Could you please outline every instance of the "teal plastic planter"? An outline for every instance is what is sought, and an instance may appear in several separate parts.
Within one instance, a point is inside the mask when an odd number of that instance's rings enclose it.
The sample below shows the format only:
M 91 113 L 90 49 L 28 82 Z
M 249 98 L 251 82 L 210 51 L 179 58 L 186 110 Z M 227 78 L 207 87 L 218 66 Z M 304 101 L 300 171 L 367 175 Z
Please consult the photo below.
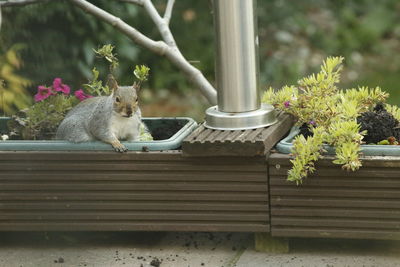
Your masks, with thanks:
M 400 156 L 400 146 L 388 145 L 361 145 L 363 155 L 368 156 Z M 290 154 L 293 146 L 293 140 L 295 136 L 299 134 L 299 130 L 297 127 L 293 127 L 290 132 L 288 136 L 282 140 L 277 144 L 276 149 L 281 153 Z M 327 151 L 326 154 L 331 155 L 335 154 L 334 152 L 334 148 L 327 145 L 323 147 Z
M 197 123 L 193 119 L 185 117 L 176 117 L 174 118 L 144 118 L 142 119 L 153 136 L 159 137 L 159 140 L 150 141 L 120 142 L 123 144 L 131 151 L 139 151 L 143 150 L 150 151 L 171 150 L 179 148 L 183 139 L 187 136 L 197 127 Z M 9 140 L 5 141 L 0 141 L 0 151 L 112 151 L 113 149 L 110 144 L 107 144 L 99 141 L 80 143 L 72 143 L 67 141 L 51 140 Z M 2 117 L 4 118 L 0 118 L 0 132 L 2 133 L 6 132 L 8 118 Z

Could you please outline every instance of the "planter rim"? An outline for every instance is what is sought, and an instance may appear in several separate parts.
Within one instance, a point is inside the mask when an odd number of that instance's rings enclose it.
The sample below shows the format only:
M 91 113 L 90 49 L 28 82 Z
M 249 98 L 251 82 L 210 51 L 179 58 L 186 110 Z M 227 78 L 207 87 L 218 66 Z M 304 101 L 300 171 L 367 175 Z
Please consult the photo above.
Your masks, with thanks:
M 400 157 L 400 146 L 390 145 L 361 145 L 361 152 L 365 156 L 385 156 Z M 293 143 L 294 137 L 298 135 L 300 131 L 297 126 L 293 126 L 287 137 L 283 139 L 276 145 L 276 149 L 281 153 L 288 154 L 292 153 Z M 325 153 L 328 155 L 335 155 L 334 147 L 328 145 L 324 145 L 324 149 L 328 152 Z
M 4 141 L 0 141 L 0 151 L 109 151 L 113 150 L 111 145 L 98 141 L 80 143 L 76 143 L 60 140 L 8 140 Z M 133 151 L 138 151 L 143 150 L 150 151 L 171 150 L 179 148 L 184 138 L 192 132 L 197 127 L 197 123 L 192 118 L 186 117 L 144 117 L 141 119 L 145 121 L 148 120 L 187 120 L 187 123 L 178 131 L 168 139 L 151 141 L 133 141 L 135 142 L 122 141 L 121 143 L 125 145 L 128 150 Z

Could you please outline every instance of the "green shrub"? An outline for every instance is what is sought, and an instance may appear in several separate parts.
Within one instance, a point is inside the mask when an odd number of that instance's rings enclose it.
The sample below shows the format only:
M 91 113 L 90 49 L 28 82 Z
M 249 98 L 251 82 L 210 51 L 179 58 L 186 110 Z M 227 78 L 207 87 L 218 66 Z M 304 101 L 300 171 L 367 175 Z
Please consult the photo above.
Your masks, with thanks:
M 297 86 L 285 86 L 276 92 L 271 88 L 263 95 L 263 102 L 274 104 L 276 108 L 294 115 L 297 125 L 307 125 L 313 135 L 306 137 L 299 135 L 294 139 L 292 152 L 294 157 L 291 161 L 294 167 L 288 172 L 288 180 L 301 183 L 304 178 L 315 170 L 314 164 L 321 156 L 324 144 L 332 145 L 335 149 L 335 158 L 334 163 L 342 165 L 343 169 L 355 171 L 361 167 L 361 162 L 359 158 L 361 144 L 366 131 L 360 131 L 360 125 L 356 122 L 361 113 L 374 109 L 375 104 L 384 102 L 389 96 L 378 87 L 371 89 L 363 86 L 357 89 L 341 90 L 337 87 L 340 79 L 343 57 L 330 57 L 323 64 L 319 73 L 311 75 L 300 80 Z

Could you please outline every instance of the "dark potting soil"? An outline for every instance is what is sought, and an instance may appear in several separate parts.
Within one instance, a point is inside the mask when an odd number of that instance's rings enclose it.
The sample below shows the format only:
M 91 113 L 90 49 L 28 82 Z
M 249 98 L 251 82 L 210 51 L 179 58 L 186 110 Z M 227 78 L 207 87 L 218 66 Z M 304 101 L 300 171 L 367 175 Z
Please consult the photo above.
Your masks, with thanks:
M 361 114 L 357 119 L 357 123 L 359 123 L 361 127 L 360 131 L 365 131 L 366 129 L 367 133 L 364 137 L 363 141 L 368 144 L 374 143 L 375 144 L 383 140 L 387 140 L 388 138 L 393 137 L 399 141 L 400 139 L 400 124 L 398 120 L 390 113 L 384 108 L 383 104 L 377 104 L 373 111 L 368 111 Z M 311 136 L 313 135 L 308 126 L 305 122 L 299 129 L 301 134 L 305 137 Z
M 308 136 L 312 136 L 313 134 L 310 130 L 308 126 L 308 124 L 304 123 L 300 126 L 299 131 L 300 129 L 300 134 L 303 135 L 306 139 Z
M 157 127 L 152 128 L 151 132 L 151 136 L 152 134 L 154 140 L 163 140 L 168 139 L 171 137 L 181 129 L 187 122 L 186 121 L 182 121 L 176 120 L 178 121 L 173 121 L 173 123 L 170 122 L 172 121 L 161 121 Z
M 383 140 L 386 140 L 390 137 L 395 137 L 398 141 L 400 138 L 400 132 L 399 121 L 391 114 L 386 110 L 382 104 L 377 104 L 373 111 L 363 112 L 360 117 L 357 118 L 357 122 L 361 125 L 361 131 L 367 130 L 367 135 L 363 138 L 364 142 L 369 143 L 377 143 Z
M 157 125 L 153 125 L 152 127 L 146 126 L 152 130 L 150 132 L 154 140 L 165 140 L 170 138 L 171 137 L 181 129 L 187 122 L 184 120 L 178 120 L 174 121 L 168 120 L 167 120 L 159 122 Z M 37 140 L 54 140 L 54 137 L 55 133 L 54 133 L 39 137 Z M 20 136 L 22 135 L 10 135 L 10 140 L 25 140 Z M 4 131 L 0 132 L 0 134 L 9 134 L 8 132 L 4 130 Z M 152 122 L 146 122 L 149 124 Z

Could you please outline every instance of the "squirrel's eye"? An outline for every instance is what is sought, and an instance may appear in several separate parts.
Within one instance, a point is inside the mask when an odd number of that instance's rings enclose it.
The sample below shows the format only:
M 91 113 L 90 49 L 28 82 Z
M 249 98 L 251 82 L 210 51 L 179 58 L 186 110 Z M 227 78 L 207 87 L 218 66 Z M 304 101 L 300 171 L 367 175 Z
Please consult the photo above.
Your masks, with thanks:
M 115 100 L 118 104 L 120 102 L 120 98 L 118 97 L 117 96 Z

